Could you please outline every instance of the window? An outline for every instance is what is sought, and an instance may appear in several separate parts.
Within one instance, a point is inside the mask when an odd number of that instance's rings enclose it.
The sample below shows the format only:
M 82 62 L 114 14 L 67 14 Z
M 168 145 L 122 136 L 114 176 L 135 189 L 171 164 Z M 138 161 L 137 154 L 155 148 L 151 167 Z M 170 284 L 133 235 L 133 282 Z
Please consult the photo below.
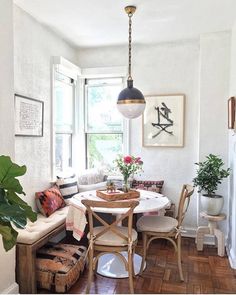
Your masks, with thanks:
M 117 110 L 116 103 L 119 92 L 122 90 L 123 86 L 122 78 L 109 78 L 105 79 L 87 79 L 85 85 L 85 106 L 86 110 L 85 114 L 86 160 L 86 164 L 87 168 L 91 168 L 100 166 L 104 166 L 110 169 L 113 165 L 113 161 L 116 157 L 118 153 L 123 153 L 124 149 L 123 123 L 123 119 L 121 115 Z
M 55 118 L 54 122 L 55 132 L 55 160 L 56 172 L 64 171 L 72 166 L 72 143 L 74 128 L 74 111 L 75 85 L 74 80 L 56 71 L 55 74 L 54 86 L 55 108 Z

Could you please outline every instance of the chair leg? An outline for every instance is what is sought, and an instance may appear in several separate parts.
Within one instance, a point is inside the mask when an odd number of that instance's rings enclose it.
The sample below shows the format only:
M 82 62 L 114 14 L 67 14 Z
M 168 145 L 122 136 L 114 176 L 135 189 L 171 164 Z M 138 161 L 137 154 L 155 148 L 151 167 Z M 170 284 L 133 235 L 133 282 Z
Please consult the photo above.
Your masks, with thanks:
M 185 281 L 184 280 L 182 269 L 181 256 L 181 234 L 179 234 L 177 240 L 177 246 L 178 266 L 180 278 L 181 281 Z
M 131 252 L 129 250 L 128 252 L 128 269 L 129 279 L 130 293 L 133 294 L 134 292 L 133 277 L 133 262 L 132 257 L 133 259 L 132 255 L 133 256 Z
M 132 271 L 133 277 L 135 277 L 135 273 L 134 264 L 134 256 L 135 252 L 133 248 L 132 257 Z
M 143 251 L 142 260 L 139 273 L 141 275 L 143 271 L 146 258 L 147 246 L 147 236 L 145 232 L 142 233 L 143 247 Z
M 91 282 L 92 282 L 93 274 L 93 250 L 91 249 L 89 249 L 89 255 L 88 255 L 89 257 L 88 262 L 89 266 L 88 281 L 86 290 L 86 294 L 90 294 Z

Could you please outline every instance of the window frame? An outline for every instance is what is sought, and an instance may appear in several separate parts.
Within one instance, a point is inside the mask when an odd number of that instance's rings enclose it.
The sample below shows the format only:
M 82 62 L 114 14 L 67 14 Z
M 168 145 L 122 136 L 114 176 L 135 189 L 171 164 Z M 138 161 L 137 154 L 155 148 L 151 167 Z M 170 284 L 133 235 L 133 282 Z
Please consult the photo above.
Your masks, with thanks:
M 88 135 L 91 134 L 112 134 L 110 135 L 115 134 L 122 135 L 123 152 L 124 154 L 128 154 L 129 150 L 129 120 L 123 117 L 122 124 L 122 131 L 116 131 L 110 132 L 107 130 L 98 132 L 98 131 L 94 132 L 88 131 L 88 90 L 89 84 L 86 82 L 89 80 L 97 80 L 101 79 L 102 80 L 119 78 L 121 79 L 121 83 L 108 83 L 109 86 L 114 86 L 122 84 L 122 90 L 123 88 L 125 83 L 124 78 L 124 76 L 120 75 L 115 75 L 113 76 L 112 74 L 107 77 L 102 76 L 97 76 L 86 78 L 84 80 L 84 133 L 85 155 L 85 168 L 87 169 L 89 168 L 88 163 Z M 97 86 L 102 86 L 102 82 L 101 84 L 97 84 Z M 94 86 L 96 87 L 96 83 Z
M 60 56 L 55 56 L 51 58 L 51 109 L 50 111 L 51 115 L 51 120 L 50 118 L 51 128 L 50 140 L 51 148 L 51 182 L 55 182 L 56 177 L 55 154 L 55 128 L 54 124 L 55 116 L 55 104 L 54 81 L 55 70 L 57 70 L 68 77 L 73 78 L 75 82 L 74 109 L 74 130 L 72 144 L 72 167 L 76 173 L 79 173 L 85 169 L 87 160 L 86 158 L 85 131 L 85 79 L 96 78 L 94 79 L 103 78 L 122 78 L 124 88 L 126 84 L 127 67 L 125 66 L 104 67 L 90 68 L 81 68 Z M 128 154 L 130 146 L 129 135 L 130 129 L 130 124 L 129 120 L 124 118 L 123 121 L 123 144 L 124 154 Z
M 56 113 L 57 109 L 57 102 L 55 90 L 56 82 L 58 81 L 63 84 L 68 85 L 73 88 L 72 89 L 72 110 L 71 114 L 72 116 L 72 120 L 71 129 L 69 130 L 63 130 L 63 128 L 58 131 L 57 132 L 56 120 L 56 116 L 55 114 L 54 126 L 54 130 L 55 144 L 54 148 L 55 164 L 55 173 L 60 173 L 63 171 L 57 171 L 56 166 L 56 139 L 57 135 L 69 135 L 70 137 L 70 145 L 69 149 L 71 157 L 69 165 L 72 165 L 68 167 L 72 168 L 73 166 L 73 160 L 74 162 L 73 155 L 73 146 L 75 131 L 75 109 L 76 87 L 76 83 L 74 79 L 68 76 L 61 72 L 56 69 L 54 75 L 54 89 L 55 99 L 54 110 Z M 57 78 L 57 73 L 66 77 L 71 81 L 67 82 Z
M 77 112 L 77 107 L 78 105 L 77 100 L 78 100 L 77 96 L 78 78 L 81 74 L 81 69 L 61 56 L 54 56 L 51 60 L 51 98 L 52 96 L 51 105 L 51 141 L 50 139 L 51 147 L 51 178 L 54 182 L 56 178 L 56 134 L 71 134 L 71 164 L 73 169 L 75 165 L 75 148 L 74 150 L 76 133 L 77 127 L 76 129 L 77 122 L 76 118 Z M 62 74 L 67 77 L 72 81 L 73 81 L 72 85 L 73 89 L 73 99 L 72 114 L 73 118 L 72 123 L 72 128 L 71 132 L 66 132 L 56 131 L 56 96 L 55 91 L 56 73 Z

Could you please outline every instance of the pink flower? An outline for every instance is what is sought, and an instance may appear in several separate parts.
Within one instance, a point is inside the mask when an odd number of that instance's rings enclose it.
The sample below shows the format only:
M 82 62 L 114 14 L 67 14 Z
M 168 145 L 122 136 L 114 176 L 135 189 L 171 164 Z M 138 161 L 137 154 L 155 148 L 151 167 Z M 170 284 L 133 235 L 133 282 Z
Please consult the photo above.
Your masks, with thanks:
M 131 176 L 129 175 L 133 175 L 136 173 L 143 170 L 142 169 L 143 162 L 140 157 L 136 157 L 128 155 L 126 156 L 118 155 L 117 160 L 116 158 L 114 162 L 115 162 L 117 167 L 120 171 L 121 173 L 124 177 L 124 179 L 127 179 Z
M 128 164 L 132 162 L 132 157 L 130 156 L 125 156 L 124 159 L 124 163 Z

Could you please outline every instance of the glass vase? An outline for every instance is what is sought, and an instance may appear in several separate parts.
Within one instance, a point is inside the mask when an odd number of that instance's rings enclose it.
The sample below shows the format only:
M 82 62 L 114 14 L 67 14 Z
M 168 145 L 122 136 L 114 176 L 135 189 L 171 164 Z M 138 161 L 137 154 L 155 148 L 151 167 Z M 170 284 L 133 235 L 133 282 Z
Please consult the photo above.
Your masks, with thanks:
M 129 178 L 124 176 L 123 185 L 122 189 L 123 189 L 124 192 L 129 192 L 130 188 L 130 184 L 128 179 Z

